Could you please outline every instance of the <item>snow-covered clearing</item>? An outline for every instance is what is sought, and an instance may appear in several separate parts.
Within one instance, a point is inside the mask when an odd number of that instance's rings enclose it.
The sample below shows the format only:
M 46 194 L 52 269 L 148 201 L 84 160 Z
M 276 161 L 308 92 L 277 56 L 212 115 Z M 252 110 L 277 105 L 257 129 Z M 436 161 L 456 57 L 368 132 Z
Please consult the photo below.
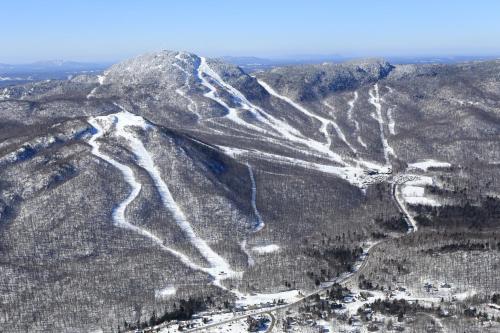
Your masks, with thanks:
M 370 96 L 369 101 L 375 108 L 375 113 L 371 115 L 379 123 L 380 136 L 383 147 L 384 156 L 386 164 L 390 164 L 389 154 L 396 157 L 394 150 L 390 146 L 385 136 L 384 125 L 384 121 L 382 115 L 382 107 L 379 93 L 378 84 L 375 84 L 373 88 L 368 91 Z
M 406 182 L 402 185 L 401 194 L 404 201 L 409 204 L 417 205 L 440 206 L 441 204 L 437 201 L 432 198 L 425 197 L 425 186 L 435 184 L 432 178 L 427 176 L 416 176 L 415 174 L 415 179 Z
M 252 189 L 251 194 L 251 203 L 254 213 L 256 217 L 256 224 L 254 228 L 254 232 L 258 232 L 264 228 L 265 224 L 257 208 L 256 201 L 257 189 L 255 180 L 253 172 L 251 167 L 250 164 L 246 164 L 248 169 L 251 182 Z
M 278 245 L 274 244 L 268 244 L 270 245 L 254 246 L 251 250 L 259 254 L 266 254 L 275 252 L 279 251 L 280 247 Z
M 170 285 L 162 289 L 158 290 L 155 291 L 155 298 L 160 299 L 166 299 L 176 294 L 176 288 Z
M 236 306 L 247 306 L 257 304 L 263 304 L 276 302 L 279 300 L 283 300 L 287 303 L 291 303 L 298 300 L 302 297 L 298 290 L 292 290 L 288 291 L 281 292 L 268 294 L 249 294 L 243 295 L 235 302 Z
M 422 161 L 408 164 L 408 168 L 413 169 L 419 169 L 424 171 L 428 171 L 429 168 L 446 168 L 451 167 L 451 164 L 447 162 L 441 162 L 436 160 L 430 159 L 429 159 Z
M 6 99 L 10 98 L 9 88 L 5 88 L 1 91 L 3 92 L 0 95 L 0 100 Z
M 137 181 L 131 168 L 117 161 L 100 151 L 100 145 L 97 141 L 112 127 L 116 120 L 113 119 L 114 115 L 91 118 L 87 121 L 95 128 L 95 134 L 90 138 L 89 143 L 92 147 L 92 154 L 112 165 L 120 171 L 131 190 L 127 197 L 113 210 L 112 217 L 115 224 L 120 227 L 131 230 L 149 239 L 163 250 L 174 256 L 191 269 L 205 271 L 203 268 L 192 262 L 190 258 L 180 252 L 170 248 L 164 245 L 161 239 L 149 231 L 145 229 L 132 224 L 126 219 L 125 214 L 127 207 L 138 195 L 141 189 L 141 184 Z
M 408 210 L 406 206 L 406 203 L 402 197 L 402 195 L 399 187 L 402 185 L 394 183 L 393 186 L 394 197 L 398 204 L 401 209 L 408 220 L 409 226 L 410 227 L 409 232 L 413 231 L 417 231 L 418 227 L 416 221 Z

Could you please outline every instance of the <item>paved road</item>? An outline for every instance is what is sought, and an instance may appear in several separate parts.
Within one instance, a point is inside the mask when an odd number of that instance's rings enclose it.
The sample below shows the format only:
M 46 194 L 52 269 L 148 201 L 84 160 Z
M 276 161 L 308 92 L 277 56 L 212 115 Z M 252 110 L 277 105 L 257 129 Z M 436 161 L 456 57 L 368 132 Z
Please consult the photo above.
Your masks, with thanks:
M 276 319 L 274 315 L 271 313 L 269 313 L 269 314 L 271 318 L 271 322 L 269 326 L 266 331 L 266 333 L 272 332 L 273 329 L 276 323 Z

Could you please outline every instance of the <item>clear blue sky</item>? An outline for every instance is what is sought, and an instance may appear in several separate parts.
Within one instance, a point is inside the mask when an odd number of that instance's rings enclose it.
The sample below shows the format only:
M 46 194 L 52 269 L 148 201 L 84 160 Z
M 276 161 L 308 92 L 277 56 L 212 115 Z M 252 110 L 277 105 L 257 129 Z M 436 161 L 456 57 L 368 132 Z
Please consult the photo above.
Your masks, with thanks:
M 115 61 L 149 51 L 164 49 L 186 50 L 210 56 L 225 55 L 249 55 L 275 57 L 299 54 L 336 54 L 350 56 L 419 55 L 500 55 L 500 0 L 342 0 L 176 0 L 5 0 L 0 4 L 0 63 L 17 63 L 53 59 L 88 61 Z

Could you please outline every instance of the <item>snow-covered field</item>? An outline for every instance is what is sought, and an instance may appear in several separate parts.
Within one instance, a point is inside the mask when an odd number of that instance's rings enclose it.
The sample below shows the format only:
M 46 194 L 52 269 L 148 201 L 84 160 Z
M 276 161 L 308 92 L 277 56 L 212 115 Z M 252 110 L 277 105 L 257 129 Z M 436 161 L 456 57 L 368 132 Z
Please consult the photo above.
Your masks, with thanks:
M 422 161 L 408 164 L 409 169 L 419 169 L 425 171 L 426 171 L 430 168 L 446 168 L 451 167 L 451 164 L 447 162 L 443 162 L 430 159 Z
M 274 244 L 268 244 L 270 245 L 254 246 L 251 250 L 259 254 L 264 254 L 271 253 L 279 251 L 280 247 L 278 245 Z

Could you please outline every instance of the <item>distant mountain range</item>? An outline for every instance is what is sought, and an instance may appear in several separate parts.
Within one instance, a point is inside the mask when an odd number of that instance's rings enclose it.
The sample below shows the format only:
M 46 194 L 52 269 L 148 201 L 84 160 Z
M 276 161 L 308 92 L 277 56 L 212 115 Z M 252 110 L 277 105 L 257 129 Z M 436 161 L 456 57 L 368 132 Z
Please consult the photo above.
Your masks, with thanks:
M 18 84 L 22 84 L 28 82 L 58 79 L 66 79 L 76 75 L 90 73 L 96 74 L 102 71 L 111 65 L 111 63 L 87 63 L 70 61 L 56 60 L 52 60 L 50 61 L 42 61 L 26 64 L 0 64 L 0 87 Z
M 360 58 L 353 56 L 331 55 L 299 55 L 299 56 L 276 58 L 267 58 L 247 56 L 224 56 L 220 58 L 224 61 L 239 66 L 245 70 L 251 72 L 285 66 L 328 63 L 338 63 Z M 500 56 L 387 56 L 383 58 L 393 64 L 451 64 L 472 61 L 481 61 L 497 59 Z

